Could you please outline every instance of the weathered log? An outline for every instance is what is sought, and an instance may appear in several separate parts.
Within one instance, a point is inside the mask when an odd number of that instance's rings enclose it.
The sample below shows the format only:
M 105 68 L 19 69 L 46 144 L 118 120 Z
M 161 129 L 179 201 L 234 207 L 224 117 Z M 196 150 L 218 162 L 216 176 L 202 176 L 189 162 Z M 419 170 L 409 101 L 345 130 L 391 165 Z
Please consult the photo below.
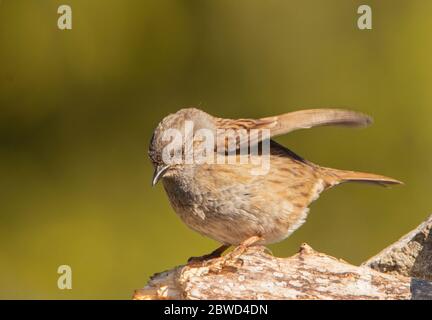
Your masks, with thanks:
M 316 251 L 306 244 L 302 245 L 298 254 L 288 258 L 277 258 L 267 253 L 264 247 L 258 246 L 250 247 L 241 257 L 242 264 L 234 264 L 224 263 L 224 258 L 219 258 L 206 265 L 185 265 L 154 275 L 143 289 L 136 290 L 133 299 L 432 299 L 432 278 L 431 257 L 432 239 L 431 231 L 432 215 L 427 221 L 392 245 L 360 266 L 353 266 L 341 260 Z
M 415 229 L 404 236 L 396 242 L 362 264 L 368 266 L 378 271 L 388 273 L 395 274 L 424 279 L 432 281 L 432 214 L 428 219 L 421 224 Z

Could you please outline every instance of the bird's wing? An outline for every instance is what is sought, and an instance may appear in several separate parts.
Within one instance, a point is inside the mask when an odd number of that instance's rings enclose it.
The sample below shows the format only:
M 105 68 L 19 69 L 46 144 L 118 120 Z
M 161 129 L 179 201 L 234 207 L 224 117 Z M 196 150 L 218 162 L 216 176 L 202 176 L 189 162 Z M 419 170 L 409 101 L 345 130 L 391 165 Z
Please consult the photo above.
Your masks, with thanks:
M 363 127 L 372 123 L 372 118 L 364 114 L 350 110 L 338 109 L 307 109 L 283 114 L 281 115 L 257 119 L 233 119 L 215 118 L 217 128 L 222 130 L 217 134 L 218 138 L 218 145 L 224 145 L 226 148 L 228 139 L 226 133 L 227 131 L 232 130 L 236 131 L 238 136 L 248 139 L 250 145 L 265 139 L 288 133 L 297 130 L 310 128 L 320 126 L 335 126 L 358 127 Z M 252 137 L 250 133 L 253 130 L 257 130 L 257 135 Z M 267 135 L 264 135 L 264 129 L 268 129 Z M 243 143 L 237 142 L 237 148 Z
M 304 129 L 320 126 L 336 126 L 359 127 L 367 126 L 373 122 L 371 117 L 361 113 L 353 111 L 341 109 L 307 109 L 283 114 L 276 116 L 257 119 L 229 119 L 217 118 L 216 122 L 218 128 L 225 129 L 244 129 L 248 130 L 255 129 L 269 129 L 271 137 L 288 133 L 295 130 Z

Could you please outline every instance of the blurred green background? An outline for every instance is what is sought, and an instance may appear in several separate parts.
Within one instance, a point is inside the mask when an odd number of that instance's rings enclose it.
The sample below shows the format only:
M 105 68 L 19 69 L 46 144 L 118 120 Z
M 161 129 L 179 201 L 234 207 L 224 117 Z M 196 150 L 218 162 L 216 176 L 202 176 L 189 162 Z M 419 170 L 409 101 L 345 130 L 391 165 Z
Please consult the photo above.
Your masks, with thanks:
M 376 253 L 425 219 L 431 207 L 430 184 L 432 173 L 432 44 L 430 40 L 432 1 L 369 1 L 373 11 L 373 31 L 360 31 L 357 27 L 357 7 L 366 1 L 209 0 L 133 0 L 127 1 L 105 0 L 2 0 L 0 8 L 0 298 L 130 298 L 134 289 L 142 287 L 151 274 L 185 262 L 189 256 L 204 254 L 215 248 L 218 244 L 189 230 L 174 213 L 161 186 L 150 188 L 152 169 L 147 156 L 148 143 L 154 128 L 165 115 L 186 106 L 197 106 L 215 115 L 225 117 L 259 117 L 312 107 L 346 107 L 372 114 L 376 123 L 368 129 L 319 128 L 292 133 L 277 140 L 313 162 L 326 166 L 385 174 L 403 180 L 407 185 L 388 189 L 360 184 L 347 184 L 331 190 L 314 203 L 307 223 L 288 239 L 271 247 L 275 255 L 288 256 L 294 254 L 301 243 L 306 242 L 316 249 L 357 264 Z M 73 30 L 64 32 L 57 28 L 57 7 L 62 4 L 70 4 L 73 11 Z M 73 290 L 57 289 L 57 266 L 69 264 L 73 271 Z

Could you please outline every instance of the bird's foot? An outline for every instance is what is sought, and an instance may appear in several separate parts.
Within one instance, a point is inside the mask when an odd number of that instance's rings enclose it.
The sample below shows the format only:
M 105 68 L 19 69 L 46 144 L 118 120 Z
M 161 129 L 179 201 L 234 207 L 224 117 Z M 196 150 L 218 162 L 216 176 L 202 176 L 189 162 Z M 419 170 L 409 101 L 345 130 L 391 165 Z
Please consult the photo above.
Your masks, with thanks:
M 235 270 L 242 266 L 244 262 L 241 257 L 245 252 L 248 248 L 260 240 L 262 237 L 254 236 L 249 238 L 240 244 L 227 254 L 225 256 L 209 261 L 211 263 L 210 267 L 210 271 L 219 272 L 225 269 Z

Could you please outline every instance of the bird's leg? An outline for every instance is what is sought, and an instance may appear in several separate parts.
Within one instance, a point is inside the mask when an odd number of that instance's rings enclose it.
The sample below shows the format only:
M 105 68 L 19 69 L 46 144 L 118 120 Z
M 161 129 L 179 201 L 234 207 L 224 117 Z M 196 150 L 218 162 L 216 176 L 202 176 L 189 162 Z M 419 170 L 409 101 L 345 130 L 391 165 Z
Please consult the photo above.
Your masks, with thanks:
M 208 260 L 210 260 L 214 258 L 219 258 L 222 254 L 224 252 L 231 246 L 229 245 L 223 244 L 225 245 L 222 245 L 210 253 L 202 256 L 196 257 L 190 257 L 188 260 L 188 264 L 197 264 L 202 263 Z
M 234 250 L 229 253 L 225 256 L 223 257 L 224 261 L 224 265 L 225 264 L 229 261 L 234 261 L 239 260 L 240 264 L 244 263 L 243 262 L 240 258 L 240 257 L 247 249 L 249 247 L 255 244 L 263 238 L 259 236 L 253 236 L 245 240 L 236 247 L 235 246 Z

